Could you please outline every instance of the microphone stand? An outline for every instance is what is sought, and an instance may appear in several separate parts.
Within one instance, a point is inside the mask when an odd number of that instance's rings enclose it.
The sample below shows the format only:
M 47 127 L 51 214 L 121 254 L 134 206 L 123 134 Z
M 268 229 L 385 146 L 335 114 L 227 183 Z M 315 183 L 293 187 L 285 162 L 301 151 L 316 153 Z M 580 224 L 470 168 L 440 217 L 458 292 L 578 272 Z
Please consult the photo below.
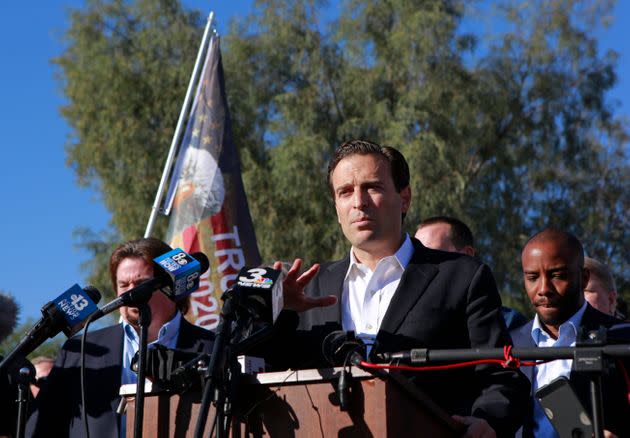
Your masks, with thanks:
M 590 396 L 592 407 L 592 417 L 594 434 L 595 438 L 603 438 L 603 410 L 601 376 L 604 370 L 605 356 L 620 357 L 630 357 L 630 344 L 622 345 L 605 345 L 601 337 L 601 332 L 591 332 L 588 340 L 584 343 L 578 343 L 576 347 L 520 348 L 513 348 L 510 353 L 513 359 L 538 360 L 551 361 L 559 359 L 574 359 L 573 368 L 576 372 L 583 373 L 589 380 Z M 505 351 L 501 348 L 435 350 L 421 348 L 395 353 L 377 353 L 373 355 L 380 363 L 387 362 L 407 361 L 413 364 L 424 365 L 446 362 L 461 362 L 477 360 L 498 359 L 506 359 Z
M 18 410 L 16 424 L 16 438 L 24 438 L 25 434 L 26 416 L 27 418 L 28 404 L 31 396 L 29 385 L 33 378 L 30 367 L 25 366 L 17 370 L 17 383 L 18 395 L 17 400 Z
M 148 331 L 151 321 L 151 311 L 147 302 L 138 305 L 139 315 L 138 323 L 139 325 L 139 359 L 137 363 L 138 367 L 136 391 L 136 396 L 134 430 L 134 438 L 141 438 L 142 434 L 144 409 L 144 400 L 145 396 L 144 387 L 146 372 L 147 349 L 148 341 Z
M 229 356 L 228 351 L 228 342 L 230 338 L 232 330 L 232 323 L 235 321 L 237 304 L 232 290 L 229 290 L 224 293 L 224 302 L 220 316 L 220 321 L 215 334 L 215 338 L 209 366 L 206 372 L 206 380 L 194 434 L 194 438 L 202 438 L 206 423 L 211 401 L 215 401 L 215 412 L 217 429 L 216 434 L 217 438 L 221 438 L 227 435 L 224 429 L 224 417 L 223 412 L 225 393 L 223 388 L 225 373 L 225 368 L 226 360 Z

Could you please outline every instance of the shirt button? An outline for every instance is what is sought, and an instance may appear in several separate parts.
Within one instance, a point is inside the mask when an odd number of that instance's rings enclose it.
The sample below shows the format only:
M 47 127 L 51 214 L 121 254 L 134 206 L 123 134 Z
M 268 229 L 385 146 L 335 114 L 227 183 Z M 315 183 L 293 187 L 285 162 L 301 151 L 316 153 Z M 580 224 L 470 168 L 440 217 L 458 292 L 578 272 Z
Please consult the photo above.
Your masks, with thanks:
M 372 325 L 368 323 L 366 326 L 367 331 L 368 330 L 372 330 L 373 326 Z

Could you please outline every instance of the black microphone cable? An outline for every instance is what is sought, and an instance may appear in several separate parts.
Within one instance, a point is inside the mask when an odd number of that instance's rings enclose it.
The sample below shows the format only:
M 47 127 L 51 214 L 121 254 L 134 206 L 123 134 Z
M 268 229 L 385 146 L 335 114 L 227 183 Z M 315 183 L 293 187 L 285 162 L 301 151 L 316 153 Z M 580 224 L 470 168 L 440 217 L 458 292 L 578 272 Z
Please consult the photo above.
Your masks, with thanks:
M 87 320 L 82 333 L 80 349 L 81 353 L 80 376 L 81 398 L 82 410 L 82 418 L 84 426 L 85 432 L 85 437 L 88 438 L 90 437 L 89 429 L 87 412 L 86 397 L 85 364 L 85 347 L 89 326 L 92 322 L 92 314 Z M 86 286 L 85 290 L 92 289 L 96 289 L 92 286 Z

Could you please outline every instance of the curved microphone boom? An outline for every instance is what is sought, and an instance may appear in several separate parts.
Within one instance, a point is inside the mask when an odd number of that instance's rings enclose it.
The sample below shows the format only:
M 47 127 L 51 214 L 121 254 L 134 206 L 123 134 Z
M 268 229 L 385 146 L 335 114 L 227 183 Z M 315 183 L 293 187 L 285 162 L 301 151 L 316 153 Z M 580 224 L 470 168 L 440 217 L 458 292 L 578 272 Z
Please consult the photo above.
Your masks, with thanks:
M 96 304 L 101 300 L 101 294 L 97 289 L 91 286 L 87 286 L 83 289 L 76 284 L 61 295 L 43 306 L 41 310 L 43 316 L 26 334 L 20 342 L 4 359 L 0 365 L 0 370 L 17 357 L 23 357 L 29 354 L 42 344 L 46 339 L 51 338 L 62 332 L 69 337 L 81 330 L 90 316 L 98 310 Z

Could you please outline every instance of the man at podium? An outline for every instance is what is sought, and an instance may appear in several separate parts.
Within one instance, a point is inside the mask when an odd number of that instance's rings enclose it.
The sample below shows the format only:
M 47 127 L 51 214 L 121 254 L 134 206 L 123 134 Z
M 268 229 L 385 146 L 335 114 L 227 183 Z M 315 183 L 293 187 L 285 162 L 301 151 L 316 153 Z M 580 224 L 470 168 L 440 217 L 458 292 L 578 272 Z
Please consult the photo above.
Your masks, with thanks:
M 291 341 L 289 353 L 275 354 L 276 365 L 303 368 L 325 366 L 321 352 L 321 340 L 332 330 L 352 331 L 372 344 L 372 353 L 390 352 L 426 347 L 436 349 L 501 347 L 511 343 L 500 310 L 501 302 L 492 273 L 486 265 L 466 255 L 428 249 L 403 231 L 402 225 L 411 201 L 408 166 L 404 157 L 396 149 L 361 140 L 353 140 L 343 144 L 337 149 L 328 166 L 328 181 L 340 226 L 352 248 L 343 260 L 314 265 L 300 275 L 301 260 L 296 259 L 283 283 L 285 307 L 300 312 L 300 326 Z M 529 382 L 520 372 L 493 365 L 481 365 L 446 371 L 416 373 L 410 378 L 439 405 L 467 427 L 467 437 L 512 436 L 522 423 L 529 392 Z

